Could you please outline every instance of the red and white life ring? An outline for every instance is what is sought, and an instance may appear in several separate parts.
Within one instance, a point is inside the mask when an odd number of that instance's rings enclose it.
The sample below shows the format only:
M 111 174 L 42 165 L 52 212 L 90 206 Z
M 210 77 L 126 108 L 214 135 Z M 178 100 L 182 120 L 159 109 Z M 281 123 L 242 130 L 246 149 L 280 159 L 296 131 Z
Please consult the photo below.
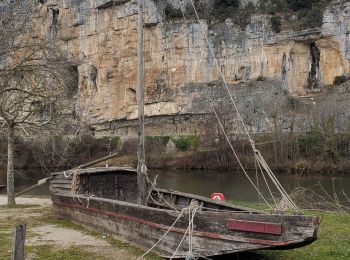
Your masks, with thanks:
M 211 195 L 211 199 L 220 201 L 224 201 L 225 199 L 224 195 L 221 193 L 214 193 Z

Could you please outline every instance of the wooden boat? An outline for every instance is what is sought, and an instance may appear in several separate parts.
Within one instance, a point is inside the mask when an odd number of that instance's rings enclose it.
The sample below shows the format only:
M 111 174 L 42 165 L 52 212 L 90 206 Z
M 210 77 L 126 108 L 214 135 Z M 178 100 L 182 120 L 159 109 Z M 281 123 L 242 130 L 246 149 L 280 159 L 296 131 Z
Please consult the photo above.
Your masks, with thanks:
M 170 258 L 184 236 L 189 225 L 189 211 L 185 211 L 182 216 L 172 229 L 170 228 L 184 208 L 189 207 L 194 201 L 198 207 L 194 219 L 192 243 L 194 255 L 207 257 L 251 250 L 264 249 L 289 249 L 304 246 L 316 240 L 318 227 L 321 220 L 317 217 L 296 215 L 292 216 L 268 214 L 262 211 L 246 208 L 212 200 L 204 197 L 173 191 L 158 189 L 152 190 L 145 206 L 137 204 L 137 171 L 131 168 L 112 167 L 108 168 L 96 168 L 55 173 L 50 183 L 50 188 L 53 204 L 60 217 L 118 238 L 135 243 L 146 248 L 150 248 L 170 229 L 170 231 L 153 251 Z M 177 251 L 176 257 L 186 257 L 189 249 L 188 236 Z
M 143 63 L 143 1 L 139 0 L 138 39 L 137 93 L 139 124 L 138 165 L 137 169 L 114 167 L 109 168 L 77 169 L 65 172 L 55 173 L 49 178 L 41 181 L 38 185 L 50 180 L 50 188 L 53 204 L 61 217 L 127 241 L 149 248 L 166 257 L 186 258 L 207 257 L 260 249 L 288 249 L 304 246 L 316 240 L 320 219 L 316 217 L 297 215 L 290 216 L 266 213 L 258 210 L 241 207 L 190 194 L 153 188 L 148 179 L 145 163 L 144 132 L 144 96 Z M 273 175 L 266 163 L 255 148 L 252 141 L 252 146 L 259 163 L 264 167 L 283 197 L 296 209 L 297 208 Z M 84 167 L 93 165 L 95 161 L 84 165 Z M 22 194 L 30 189 L 18 194 Z

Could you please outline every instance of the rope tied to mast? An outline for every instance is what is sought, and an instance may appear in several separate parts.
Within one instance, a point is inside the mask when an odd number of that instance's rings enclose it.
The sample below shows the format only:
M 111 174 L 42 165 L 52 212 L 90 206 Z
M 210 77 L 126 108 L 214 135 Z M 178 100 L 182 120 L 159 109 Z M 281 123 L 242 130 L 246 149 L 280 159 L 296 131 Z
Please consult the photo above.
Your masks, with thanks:
M 211 54 L 218 69 L 218 72 L 223 82 L 230 99 L 238 118 L 242 125 L 247 137 L 253 151 L 256 162 L 258 162 L 260 168 L 264 169 L 274 185 L 281 194 L 282 196 L 282 202 L 286 205 L 292 210 L 302 215 L 302 212 L 296 205 L 282 186 L 262 156 L 259 150 L 256 148 L 254 140 L 252 139 L 245 123 L 232 94 L 231 93 L 227 83 L 226 78 L 222 71 L 218 60 L 215 55 L 214 51 L 211 45 L 207 34 L 202 25 L 196 8 L 193 0 L 190 0 L 193 9 L 198 22 L 199 26 L 206 41 Z M 251 179 L 245 170 L 235 151 L 217 112 L 216 111 L 214 103 L 209 96 L 210 102 L 220 126 L 239 164 L 243 171 L 246 176 L 258 193 L 263 199 L 267 205 L 271 208 L 270 204 L 267 201 Z M 186 20 L 184 11 L 180 7 L 185 23 Z M 268 185 L 271 196 L 276 204 L 276 201 Z M 265 180 L 268 186 L 266 179 Z

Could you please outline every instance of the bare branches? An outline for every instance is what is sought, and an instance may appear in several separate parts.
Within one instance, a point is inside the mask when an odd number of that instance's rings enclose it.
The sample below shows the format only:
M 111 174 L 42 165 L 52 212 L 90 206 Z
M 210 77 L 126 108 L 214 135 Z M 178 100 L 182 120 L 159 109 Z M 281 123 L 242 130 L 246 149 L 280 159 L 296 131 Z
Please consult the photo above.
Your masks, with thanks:
M 291 195 L 293 198 L 303 209 L 308 210 L 326 211 L 335 212 L 350 213 L 350 201 L 348 195 L 342 189 L 342 192 L 336 189 L 334 183 L 334 178 L 332 181 L 333 195 L 326 191 L 326 189 L 319 183 L 310 189 L 298 187 Z M 342 197 L 340 198 L 340 194 Z
M 32 19 L 35 13 L 35 7 L 31 1 L 12 1 L 8 2 L 0 1 L 0 8 L 0 94 L 0 115 L 2 123 L 8 125 L 12 124 L 19 125 L 21 129 L 26 129 L 34 127 L 39 128 L 45 125 L 53 124 L 71 111 L 70 106 L 72 102 L 67 101 L 65 92 L 68 84 L 75 84 L 76 72 L 72 70 L 70 65 L 65 56 L 60 50 L 57 44 L 53 39 L 33 37 Z

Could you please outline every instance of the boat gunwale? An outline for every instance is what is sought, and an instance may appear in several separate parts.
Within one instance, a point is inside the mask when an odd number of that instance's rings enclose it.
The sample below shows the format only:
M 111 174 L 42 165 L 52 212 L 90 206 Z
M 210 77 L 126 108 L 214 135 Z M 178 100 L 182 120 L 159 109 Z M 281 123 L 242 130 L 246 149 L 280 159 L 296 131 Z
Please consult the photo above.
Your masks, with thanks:
M 233 210 L 242 211 L 245 213 L 258 214 L 268 214 L 266 211 L 259 210 L 252 208 L 244 207 L 229 203 L 215 200 L 202 196 L 189 193 L 182 192 L 169 189 L 153 188 L 152 191 L 173 195 L 185 197 L 202 201 L 204 202 L 213 204 L 218 206 L 222 206 Z M 79 175 L 102 174 L 102 173 L 119 172 L 132 173 L 137 174 L 136 169 L 129 167 L 95 167 L 97 168 L 92 168 L 72 170 L 64 171 L 60 172 L 52 173 L 53 176 L 75 173 Z M 212 211 L 216 210 L 214 207 Z M 104 198 L 101 197 L 101 199 L 106 199 Z M 82 193 L 78 195 L 83 195 Z M 70 180 L 67 178 L 66 176 L 67 180 Z M 217 211 L 221 210 L 219 209 Z M 55 180 L 50 180 L 53 181 Z M 226 210 L 229 211 L 231 210 Z

